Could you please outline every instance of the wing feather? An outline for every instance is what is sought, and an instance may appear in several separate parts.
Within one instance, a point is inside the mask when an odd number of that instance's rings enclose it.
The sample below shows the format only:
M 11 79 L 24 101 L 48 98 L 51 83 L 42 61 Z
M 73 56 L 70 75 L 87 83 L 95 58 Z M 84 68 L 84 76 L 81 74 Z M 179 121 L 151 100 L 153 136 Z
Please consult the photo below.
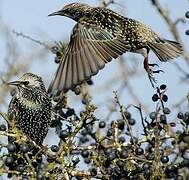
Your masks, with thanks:
M 88 79 L 92 76 L 98 73 L 98 71 L 104 67 L 106 63 L 111 61 L 113 57 L 114 59 L 126 52 L 130 50 L 130 45 L 125 42 L 121 37 L 110 32 L 104 29 L 97 29 L 94 25 L 88 26 L 83 25 L 85 24 L 77 23 L 74 28 L 72 33 L 71 38 L 64 56 L 55 74 L 55 76 L 50 85 L 47 92 L 61 91 L 63 90 L 64 92 L 70 89 Z

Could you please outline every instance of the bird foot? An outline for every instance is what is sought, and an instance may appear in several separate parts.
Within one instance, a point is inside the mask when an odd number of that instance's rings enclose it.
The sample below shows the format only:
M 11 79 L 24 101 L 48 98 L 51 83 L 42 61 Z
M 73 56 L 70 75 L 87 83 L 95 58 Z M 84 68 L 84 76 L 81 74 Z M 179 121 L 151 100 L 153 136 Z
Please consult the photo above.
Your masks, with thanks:
M 146 71 L 148 75 L 148 77 L 153 88 L 154 88 L 157 81 L 156 80 L 154 76 L 152 75 L 156 73 L 164 72 L 165 71 L 158 69 L 160 70 L 156 70 L 154 71 L 149 67 L 155 67 L 155 66 L 159 67 L 159 65 L 157 64 L 150 64 L 148 63 L 148 59 L 147 56 L 144 60 L 144 68 Z
M 160 73 L 160 72 L 164 73 L 164 71 L 160 69 L 159 70 L 153 71 L 151 72 L 154 73 Z
M 148 66 L 155 67 L 155 66 L 159 67 L 159 65 L 155 63 L 151 63 L 153 64 L 148 64 Z

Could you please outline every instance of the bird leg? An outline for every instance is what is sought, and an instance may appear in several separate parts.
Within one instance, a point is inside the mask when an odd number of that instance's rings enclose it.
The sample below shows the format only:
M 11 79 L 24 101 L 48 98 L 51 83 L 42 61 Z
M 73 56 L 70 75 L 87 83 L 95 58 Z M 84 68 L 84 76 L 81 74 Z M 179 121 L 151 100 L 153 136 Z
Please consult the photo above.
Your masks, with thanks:
M 150 81 L 153 88 L 155 87 L 154 84 L 155 82 L 156 84 L 156 79 L 154 78 L 153 73 L 157 73 L 164 72 L 162 70 L 158 70 L 154 71 L 150 68 L 152 67 L 156 67 L 154 66 L 160 67 L 156 64 L 149 64 L 148 61 L 148 56 L 145 56 L 144 61 L 144 68 L 146 71 L 148 75 L 148 77 Z

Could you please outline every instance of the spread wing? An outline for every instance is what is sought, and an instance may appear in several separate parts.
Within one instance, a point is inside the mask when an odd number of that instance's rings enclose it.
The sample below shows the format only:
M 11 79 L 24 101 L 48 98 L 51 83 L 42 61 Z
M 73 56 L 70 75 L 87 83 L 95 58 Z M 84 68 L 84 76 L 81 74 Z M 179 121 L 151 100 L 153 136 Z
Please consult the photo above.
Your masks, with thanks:
M 104 67 L 106 63 L 112 60 L 112 58 L 116 58 L 130 49 L 130 47 L 119 35 L 115 36 L 112 32 L 105 29 L 99 29 L 96 27 L 91 25 L 89 26 L 79 23 L 77 23 L 74 28 L 71 37 L 69 44 L 67 48 L 64 56 L 49 87 L 48 92 L 53 93 L 55 90 L 59 92 L 63 90 L 64 92 L 74 87 L 79 84 L 88 79 L 92 76 L 98 73 L 98 71 Z

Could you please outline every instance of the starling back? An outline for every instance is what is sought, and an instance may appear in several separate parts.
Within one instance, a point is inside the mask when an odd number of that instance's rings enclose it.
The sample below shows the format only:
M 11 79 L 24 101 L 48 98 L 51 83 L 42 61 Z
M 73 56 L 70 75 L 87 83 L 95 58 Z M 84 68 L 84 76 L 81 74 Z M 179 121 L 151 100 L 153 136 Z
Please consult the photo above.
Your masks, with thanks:
M 135 20 L 123 16 L 111 10 L 101 7 L 92 7 L 85 4 L 77 3 L 73 3 L 67 5 L 62 9 L 49 15 L 50 16 L 59 15 L 68 17 L 76 21 L 77 23 L 73 29 L 69 43 L 64 56 L 61 61 L 54 78 L 51 83 L 48 90 L 49 92 L 60 91 L 66 91 L 88 79 L 92 76 L 98 73 L 98 71 L 104 67 L 106 63 L 128 51 L 135 53 L 141 53 L 144 57 L 144 67 L 148 74 L 150 80 L 153 86 L 153 73 L 148 62 L 148 54 L 151 49 L 162 62 L 178 57 L 182 52 L 182 48 L 179 43 L 161 38 L 147 26 Z M 153 66 L 156 64 L 150 64 Z
M 19 129 L 28 137 L 39 145 L 41 145 L 48 131 L 49 126 L 51 121 L 51 110 L 52 106 L 50 98 L 49 98 L 47 93 L 43 82 L 41 77 L 38 76 L 31 73 L 25 73 L 18 81 L 14 81 L 7 84 L 11 85 L 15 85 L 16 87 L 16 93 L 13 97 L 9 105 L 8 113 L 8 117 L 11 122 Z

